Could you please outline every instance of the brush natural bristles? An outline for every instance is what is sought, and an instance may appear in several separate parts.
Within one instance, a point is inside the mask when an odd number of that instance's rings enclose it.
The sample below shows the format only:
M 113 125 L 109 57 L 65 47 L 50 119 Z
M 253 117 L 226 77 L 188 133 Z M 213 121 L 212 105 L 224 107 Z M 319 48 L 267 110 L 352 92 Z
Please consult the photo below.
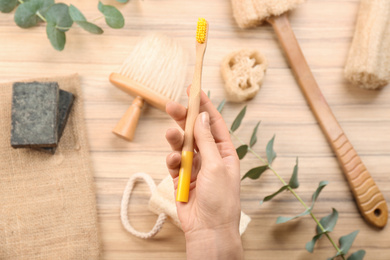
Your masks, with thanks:
M 161 34 L 152 34 L 142 39 L 134 48 L 123 64 L 119 72 L 121 75 L 125 76 L 158 93 L 172 100 L 179 101 L 181 95 L 184 88 L 185 79 L 187 71 L 188 56 L 187 53 L 177 41 Z M 161 73 L 162 70 L 166 73 Z
M 240 28 L 248 28 L 255 27 L 263 23 L 264 20 L 271 16 L 278 16 L 286 12 L 295 8 L 300 4 L 304 2 L 304 0 L 232 0 L 233 14 L 237 23 Z
M 196 34 L 196 38 L 197 42 L 202 44 L 204 43 L 206 39 L 207 29 L 207 21 L 203 18 L 199 18 L 198 20 Z

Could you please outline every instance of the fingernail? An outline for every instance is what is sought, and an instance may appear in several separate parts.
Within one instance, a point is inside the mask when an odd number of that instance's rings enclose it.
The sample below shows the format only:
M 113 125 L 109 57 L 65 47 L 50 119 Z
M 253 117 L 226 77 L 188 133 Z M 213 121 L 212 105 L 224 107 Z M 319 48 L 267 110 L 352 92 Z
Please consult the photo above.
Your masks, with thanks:
M 201 120 L 203 125 L 206 129 L 209 129 L 210 128 L 209 119 L 209 114 L 207 112 L 203 112 L 201 116 Z

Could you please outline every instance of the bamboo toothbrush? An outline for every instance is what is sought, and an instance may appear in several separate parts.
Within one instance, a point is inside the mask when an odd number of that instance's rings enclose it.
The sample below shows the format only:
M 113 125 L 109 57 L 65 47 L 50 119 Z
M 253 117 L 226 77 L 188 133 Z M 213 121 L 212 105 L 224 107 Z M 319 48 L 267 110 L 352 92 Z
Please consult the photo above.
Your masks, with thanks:
M 134 101 L 114 129 L 113 133 L 122 138 L 132 141 L 144 101 L 165 112 L 166 103 L 172 100 L 178 101 L 184 88 L 184 84 L 187 68 L 187 53 L 178 42 L 171 38 L 160 34 L 150 34 L 137 43 L 123 64 L 119 73 L 112 73 L 109 78 L 110 82 L 123 91 L 134 96 Z
M 193 157 L 194 143 L 194 126 L 196 118 L 199 114 L 201 87 L 201 82 L 203 59 L 207 44 L 208 32 L 208 22 L 203 18 L 199 18 L 197 25 L 196 38 L 196 59 L 195 70 L 192 84 L 190 90 L 188 106 L 184 135 L 184 142 L 182 151 L 181 168 L 180 166 L 178 185 L 177 190 L 176 201 L 184 202 L 188 202 Z

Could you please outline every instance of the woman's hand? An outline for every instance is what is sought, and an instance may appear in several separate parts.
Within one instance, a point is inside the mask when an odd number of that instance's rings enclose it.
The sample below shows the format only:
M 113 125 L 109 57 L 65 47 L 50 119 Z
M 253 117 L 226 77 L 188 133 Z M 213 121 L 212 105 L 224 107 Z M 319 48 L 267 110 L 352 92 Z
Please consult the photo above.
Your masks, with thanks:
M 240 164 L 235 148 L 232 143 L 228 129 L 222 117 L 203 91 L 201 95 L 200 113 L 197 118 L 194 128 L 195 145 L 198 151 L 194 155 L 189 198 L 188 203 L 176 202 L 178 215 L 185 233 L 187 245 L 187 259 L 197 259 L 204 257 L 208 259 L 242 259 L 243 252 L 239 233 L 240 211 Z M 173 179 L 176 193 L 184 135 L 177 128 L 171 128 L 166 132 L 166 137 L 173 150 L 167 157 L 167 167 Z M 175 102 L 169 102 L 166 108 L 167 113 L 177 122 L 180 127 L 184 128 L 187 111 L 185 107 Z

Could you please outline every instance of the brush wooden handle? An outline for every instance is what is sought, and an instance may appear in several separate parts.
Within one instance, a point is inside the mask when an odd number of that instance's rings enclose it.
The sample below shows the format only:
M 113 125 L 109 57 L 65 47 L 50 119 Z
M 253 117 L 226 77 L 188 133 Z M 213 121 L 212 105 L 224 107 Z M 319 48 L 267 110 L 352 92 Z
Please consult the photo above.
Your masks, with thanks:
M 285 52 L 290 65 L 299 84 L 305 96 L 323 131 L 336 154 L 338 160 L 342 168 L 354 196 L 359 209 L 362 215 L 367 222 L 377 227 L 382 228 L 386 225 L 388 216 L 388 211 L 385 199 L 354 149 L 342 130 L 321 92 L 299 46 L 289 22 L 286 13 L 279 16 L 269 18 L 268 22 L 272 25 L 276 33 L 280 43 Z
M 165 108 L 170 99 L 148 88 L 129 78 L 118 73 L 112 73 L 109 77 L 110 82 L 117 87 L 123 91 L 135 97 L 138 96 L 142 97 L 146 102 L 155 107 L 165 112 Z
M 132 104 L 129 108 L 113 130 L 112 132 L 118 136 L 128 141 L 132 141 L 134 136 L 141 112 L 141 110 L 144 104 L 142 97 L 138 96 L 134 99 L 134 100 Z

